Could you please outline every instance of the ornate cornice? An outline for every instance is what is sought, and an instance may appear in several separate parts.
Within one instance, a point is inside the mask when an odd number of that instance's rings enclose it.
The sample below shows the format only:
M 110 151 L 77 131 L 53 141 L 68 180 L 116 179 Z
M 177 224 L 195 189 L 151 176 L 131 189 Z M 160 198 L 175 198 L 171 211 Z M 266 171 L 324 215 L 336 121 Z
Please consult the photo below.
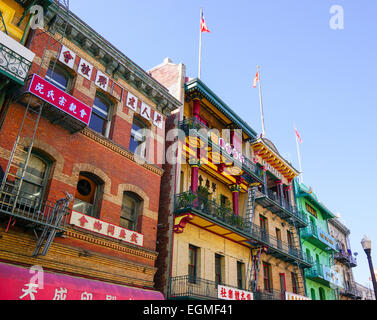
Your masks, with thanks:
M 158 255 L 157 252 L 140 247 L 137 247 L 131 244 L 120 243 L 119 241 L 114 240 L 110 239 L 106 239 L 105 237 L 98 235 L 94 235 L 88 232 L 79 231 L 73 227 L 66 228 L 65 237 L 79 240 L 104 247 L 110 249 L 125 253 L 125 254 L 132 255 L 136 257 L 139 257 L 155 261 Z
M 98 134 L 92 130 L 88 128 L 86 128 L 80 133 L 87 137 L 99 143 L 105 147 L 115 152 L 131 161 L 132 161 L 150 171 L 160 176 L 162 176 L 164 172 L 164 170 L 152 164 L 144 163 L 146 164 L 138 164 L 135 160 L 135 155 L 131 152 L 123 147 L 108 139 Z
M 172 96 L 167 89 L 154 79 L 146 72 L 127 57 L 102 37 L 75 15 L 71 12 L 65 12 L 57 9 L 56 5 L 51 5 L 45 15 L 45 26 L 57 16 L 55 26 L 56 30 L 51 30 L 51 32 L 58 31 L 62 31 L 66 29 L 65 35 L 67 39 L 78 46 L 88 54 L 94 58 L 105 67 L 108 74 L 116 80 L 121 78 L 137 90 L 141 92 L 152 101 L 156 104 L 157 109 L 166 116 L 183 104 Z M 68 27 L 66 28 L 66 21 L 68 21 Z

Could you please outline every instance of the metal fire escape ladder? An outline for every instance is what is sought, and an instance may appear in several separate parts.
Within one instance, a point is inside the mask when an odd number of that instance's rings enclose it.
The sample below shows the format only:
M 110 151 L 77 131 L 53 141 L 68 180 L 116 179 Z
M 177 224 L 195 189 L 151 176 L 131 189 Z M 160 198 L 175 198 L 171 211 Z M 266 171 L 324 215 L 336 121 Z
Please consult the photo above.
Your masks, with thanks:
M 29 163 L 43 109 L 46 103 L 42 102 L 35 103 L 35 98 L 29 94 L 23 119 L 10 156 L 0 187 L 0 212 L 10 216 L 9 222 L 6 231 L 8 231 L 10 226 L 14 226 L 16 219 L 24 220 L 35 226 L 41 226 L 45 227 L 35 249 L 34 255 L 38 255 L 44 241 L 48 239 L 42 254 L 46 254 L 49 247 L 61 225 L 69 202 L 68 200 L 59 200 L 56 204 L 54 209 L 46 204 L 41 198 L 33 195 L 27 195 L 22 189 L 23 183 L 28 172 Z M 51 19 L 48 31 L 44 31 L 41 33 L 48 33 L 49 37 L 47 42 L 39 68 L 38 74 L 40 74 L 42 68 L 45 64 L 51 41 L 60 44 L 56 57 L 51 59 L 54 60 L 53 67 L 54 69 L 58 58 L 59 54 L 69 23 L 68 19 L 63 18 L 60 14 L 64 10 L 67 14 L 69 10 L 69 0 L 55 0 L 56 12 L 55 17 Z M 66 24 L 62 28 L 62 35 L 58 41 L 54 37 L 58 17 Z M 15 100 L 20 99 L 17 96 Z
M 37 242 L 36 247 L 33 254 L 33 257 L 37 257 L 40 253 L 44 243 L 44 247 L 41 255 L 44 256 L 46 255 L 57 233 L 63 222 L 64 217 L 69 213 L 68 208 L 73 199 L 72 195 L 66 192 L 66 198 L 57 201 L 53 209 L 52 213 L 49 217 L 47 223 L 48 223 L 44 228 Z
M 297 289 L 298 293 L 301 293 L 304 297 L 306 294 L 305 277 L 305 273 L 303 268 L 301 268 L 299 263 L 296 259 L 295 265 L 297 278 Z M 293 225 L 290 225 L 290 230 L 293 236 L 293 242 L 296 248 L 301 250 L 299 251 L 302 252 L 302 249 L 299 238 L 299 230 L 296 225 L 296 221 L 297 220 L 293 219 L 292 220 Z
M 261 255 L 263 251 L 264 247 L 262 246 L 255 247 L 250 247 L 250 257 L 248 271 L 247 279 L 249 279 L 248 284 L 248 291 L 254 292 L 257 290 L 260 266 Z M 254 221 L 255 205 L 255 201 L 258 185 L 254 185 L 249 188 L 247 200 L 247 205 L 245 213 L 245 218 L 246 224 L 249 228 L 251 235 L 254 231 Z

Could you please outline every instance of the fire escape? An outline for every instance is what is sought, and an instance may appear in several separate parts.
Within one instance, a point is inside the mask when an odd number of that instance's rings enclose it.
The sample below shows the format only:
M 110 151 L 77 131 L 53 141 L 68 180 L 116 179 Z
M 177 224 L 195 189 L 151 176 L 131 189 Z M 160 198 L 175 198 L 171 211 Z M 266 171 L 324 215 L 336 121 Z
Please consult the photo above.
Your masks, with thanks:
M 26 109 L 15 141 L 10 156 L 0 187 L 0 218 L 7 221 L 6 232 L 16 224 L 28 230 L 33 230 L 36 237 L 37 241 L 33 256 L 46 255 L 55 237 L 64 233 L 66 220 L 69 213 L 69 205 L 72 200 L 72 196 L 66 193 L 66 197 L 54 203 L 41 198 L 38 196 L 26 193 L 23 188 L 25 177 L 31 172 L 30 161 L 39 125 L 43 110 L 47 104 L 37 99 L 32 95 L 24 92 L 22 94 L 13 96 L 10 103 L 21 103 L 25 105 Z M 48 38 L 40 66 L 37 74 L 40 74 L 42 66 L 46 63 L 47 53 L 52 45 L 57 48 L 59 53 L 69 24 L 68 19 L 62 19 L 62 13 L 69 13 L 69 0 L 55 0 L 53 5 L 55 13 L 51 20 L 47 24 L 45 30 L 39 30 L 35 37 L 47 34 Z M 24 1 L 25 12 L 24 16 L 26 15 L 35 1 Z M 52 68 L 54 69 L 58 58 L 58 55 L 52 59 Z M 27 86 L 25 86 L 20 92 L 24 91 Z M 56 31 L 59 27 L 59 33 Z

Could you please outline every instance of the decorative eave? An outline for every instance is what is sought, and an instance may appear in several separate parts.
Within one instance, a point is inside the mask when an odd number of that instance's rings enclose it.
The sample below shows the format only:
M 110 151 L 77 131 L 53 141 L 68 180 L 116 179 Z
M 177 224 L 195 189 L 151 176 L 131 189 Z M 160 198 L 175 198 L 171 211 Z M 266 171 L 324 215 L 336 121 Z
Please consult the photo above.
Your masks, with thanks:
M 330 225 L 331 224 L 338 229 L 343 232 L 346 237 L 348 237 L 349 236 L 351 232 L 339 219 L 340 218 L 333 218 L 329 220 Z
M 307 198 L 310 201 L 320 210 L 323 216 L 323 218 L 327 220 L 335 218 L 335 215 L 323 204 L 319 201 L 317 197 L 314 193 L 312 189 L 313 188 L 308 188 L 308 187 L 301 183 L 302 184 L 298 184 L 298 193 L 297 198 L 303 197 Z
M 268 163 L 280 173 L 289 181 L 291 181 L 295 178 L 300 175 L 300 172 L 297 170 L 282 157 L 277 151 L 272 149 L 264 140 L 263 138 L 259 138 L 251 143 L 251 146 L 253 150 L 255 155 L 260 157 Z
M 167 89 L 154 79 L 146 72 L 127 57 L 71 12 L 66 12 L 60 9 L 55 4 L 50 6 L 45 14 L 45 26 L 57 16 L 55 25 L 57 30 L 50 30 L 52 33 L 56 31 L 62 33 L 62 29 L 65 28 L 65 21 L 69 21 L 65 36 L 67 39 L 79 47 L 95 59 L 100 63 L 105 66 L 107 73 L 116 80 L 121 78 L 156 104 L 158 111 L 167 116 L 173 111 L 180 107 L 182 103 L 172 96 Z
M 254 139 L 257 137 L 257 133 L 245 122 L 228 106 L 211 90 L 199 79 L 196 78 L 191 80 L 185 84 L 185 90 L 187 98 L 191 99 L 199 95 L 199 97 L 204 98 L 207 100 L 216 108 L 229 119 L 231 123 L 240 129 L 246 134 L 248 135 L 250 139 Z

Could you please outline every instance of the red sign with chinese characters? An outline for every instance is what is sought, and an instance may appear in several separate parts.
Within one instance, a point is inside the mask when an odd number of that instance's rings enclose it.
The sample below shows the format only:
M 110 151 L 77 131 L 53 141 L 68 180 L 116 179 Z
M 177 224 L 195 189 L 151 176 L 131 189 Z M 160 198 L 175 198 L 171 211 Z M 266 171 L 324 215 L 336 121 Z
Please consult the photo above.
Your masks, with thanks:
M 105 236 L 109 237 L 129 243 L 140 246 L 142 247 L 144 242 L 144 235 L 131 230 L 125 229 L 115 225 L 94 218 L 75 211 L 72 211 L 70 222 L 70 224 L 89 231 L 101 234 Z
M 34 74 L 29 87 L 28 91 L 34 95 L 40 98 L 51 105 L 59 109 L 89 126 L 92 110 L 93 109 L 84 104 L 72 96 L 63 91 L 50 83 L 46 80 L 35 74 Z
M 0 263 L 0 300 L 77 300 L 154 300 L 164 300 L 163 295 L 159 292 L 131 287 L 123 286 L 105 282 L 92 280 L 44 271 L 42 267 L 38 266 L 34 266 L 29 269 L 12 265 Z

